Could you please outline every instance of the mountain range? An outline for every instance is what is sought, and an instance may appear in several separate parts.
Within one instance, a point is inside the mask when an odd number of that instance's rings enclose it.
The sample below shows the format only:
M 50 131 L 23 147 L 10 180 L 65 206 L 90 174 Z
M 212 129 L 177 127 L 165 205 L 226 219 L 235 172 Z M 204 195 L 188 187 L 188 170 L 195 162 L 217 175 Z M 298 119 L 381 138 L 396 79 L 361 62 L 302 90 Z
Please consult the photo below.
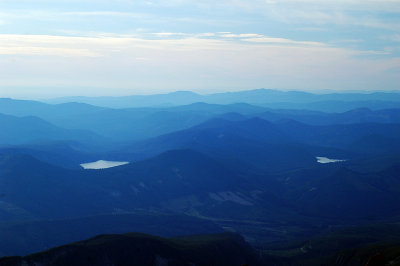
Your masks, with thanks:
M 0 238 L 0 256 L 25 255 L 103 234 L 118 234 L 138 232 L 169 238 L 194 234 L 233 232 L 242 236 L 263 259 L 288 265 L 295 260 L 280 258 L 277 247 L 328 236 L 346 228 L 354 228 L 398 222 L 400 207 L 400 112 L 398 93 L 344 94 L 318 94 L 257 90 L 246 92 L 224 93 L 204 96 L 185 92 L 163 95 L 102 99 L 74 98 L 82 102 L 64 103 L 47 103 L 35 101 L 0 99 Z M 125 162 L 122 166 L 100 169 L 85 169 L 80 165 L 98 161 Z M 16 264 L 39 260 L 42 254 L 7 260 Z M 343 245 L 334 252 L 342 252 L 344 261 L 352 261 L 356 258 L 348 252 L 349 245 Z M 339 101 L 338 112 L 326 105 L 322 110 L 311 106 Z M 301 246 L 313 260 L 320 255 L 308 251 L 306 245 Z M 164 240 L 148 237 L 155 248 Z M 291 102 L 286 108 L 273 109 L 286 101 Z M 115 236 L 112 247 L 125 237 Z M 355 103 L 363 103 L 355 109 L 347 109 Z M 181 250 L 170 251 L 182 258 Z M 301 105 L 310 109 L 292 109 Z M 384 243 L 383 249 L 393 247 Z M 155 258 L 151 248 L 147 252 Z M 372 105 L 379 102 L 383 108 Z M 53 257 L 51 252 L 42 256 Z M 296 261 L 307 259 L 296 257 Z

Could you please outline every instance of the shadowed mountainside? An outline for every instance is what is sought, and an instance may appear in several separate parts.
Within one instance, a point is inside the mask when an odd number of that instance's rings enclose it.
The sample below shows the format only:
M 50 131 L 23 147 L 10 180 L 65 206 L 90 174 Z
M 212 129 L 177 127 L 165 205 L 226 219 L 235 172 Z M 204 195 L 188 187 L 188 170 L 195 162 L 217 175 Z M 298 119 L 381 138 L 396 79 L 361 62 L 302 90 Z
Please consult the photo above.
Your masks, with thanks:
M 39 252 L 57 246 L 83 240 L 101 234 L 120 234 L 128 232 L 140 232 L 165 237 L 170 237 L 183 236 L 197 234 L 222 233 L 223 229 L 211 221 L 185 215 L 169 214 L 142 210 L 131 213 L 116 212 L 112 214 L 75 218 L 69 218 L 62 220 L 37 220 L 24 222 L 4 223 L 0 223 L 0 257 L 6 256 L 26 255 L 35 252 Z
M 36 117 L 18 117 L 0 114 L 0 122 L 2 129 L 0 132 L 0 145 L 38 143 L 52 141 L 68 140 L 69 141 L 79 141 L 85 143 L 98 143 L 106 139 L 97 135 L 89 131 L 83 130 L 69 130 L 55 126 L 46 121 Z
M 269 245 L 263 247 L 263 253 L 280 262 L 276 265 L 307 265 L 312 266 L 327 265 L 342 265 L 367 266 L 394 265 L 399 265 L 400 261 L 400 225 L 397 223 L 385 223 L 381 224 L 376 224 L 365 226 L 342 228 L 330 233 L 317 237 L 283 244 Z
M 237 234 L 227 233 L 212 235 L 206 235 L 168 239 L 135 233 L 120 235 L 103 235 L 95 237 L 91 239 L 55 248 L 42 252 L 23 257 L 13 257 L 0 259 L 0 265 L 4 266 L 31 265 L 88 265 L 144 265 L 224 265 L 228 266 L 237 265 L 261 265 L 261 262 L 254 250 Z

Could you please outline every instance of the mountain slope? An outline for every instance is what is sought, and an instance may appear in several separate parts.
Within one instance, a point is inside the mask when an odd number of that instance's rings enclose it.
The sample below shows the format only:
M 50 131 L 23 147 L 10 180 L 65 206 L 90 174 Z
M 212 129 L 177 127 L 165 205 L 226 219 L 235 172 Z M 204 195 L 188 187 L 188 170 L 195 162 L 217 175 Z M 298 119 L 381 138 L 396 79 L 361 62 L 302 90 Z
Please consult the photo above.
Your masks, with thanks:
M 264 247 L 264 252 L 273 257 L 283 265 L 319 265 L 343 265 L 366 266 L 367 262 L 379 257 L 381 261 L 380 264 L 367 264 L 370 265 L 398 265 L 400 256 L 400 229 L 399 223 L 383 223 L 363 226 L 356 226 L 337 229 L 334 231 L 314 238 L 287 243 L 279 245 L 268 245 Z M 384 256 L 375 256 L 379 254 Z
M 68 130 L 53 125 L 37 117 L 18 117 L 0 114 L 0 122 L 2 129 L 0 132 L 0 145 L 35 143 L 59 140 L 73 140 L 85 142 L 96 142 L 104 139 L 88 131 L 78 130 Z
M 261 265 L 261 262 L 253 250 L 239 235 L 228 233 L 213 235 L 204 235 L 185 238 L 166 239 L 137 233 L 131 233 L 122 235 L 103 235 L 87 240 L 52 249 L 41 253 L 34 254 L 24 257 L 13 257 L 0 259 L 0 265 L 8 266 L 27 265 L 100 265 L 173 265 L 242 265 L 246 264 L 255 265 Z
M 200 151 L 218 160 L 224 160 L 229 167 L 255 169 L 271 172 L 317 166 L 315 156 L 324 156 L 330 158 L 337 158 L 350 159 L 359 157 L 385 154 L 390 153 L 397 154 L 400 150 L 400 124 L 379 124 L 373 123 L 342 125 L 328 125 L 320 126 L 304 124 L 293 120 L 282 120 L 274 123 L 258 118 L 252 118 L 243 120 L 231 121 L 220 119 L 212 119 L 189 129 L 175 132 L 133 144 L 125 148 L 124 152 L 132 151 L 150 156 L 172 149 L 191 149 Z
M 128 232 L 139 232 L 158 236 L 167 237 L 185 236 L 195 234 L 201 234 L 220 233 L 224 230 L 215 224 L 214 222 L 190 216 L 148 211 L 139 211 L 132 213 L 118 213 L 60 220 L 38 220 L 26 222 L 10 223 L 0 223 L 0 257 L 5 256 L 9 256 L 26 255 L 35 252 L 39 252 L 53 247 L 87 239 L 100 234 L 120 234 Z
M 340 113 L 328 113 L 304 110 L 282 110 L 278 109 L 276 110 L 272 109 L 262 113 L 252 114 L 256 116 L 271 121 L 278 121 L 284 119 L 291 119 L 303 123 L 313 125 L 323 125 L 365 123 L 400 123 L 400 109 L 391 109 L 373 110 L 366 108 L 358 108 Z
M 352 170 L 344 166 L 345 165 L 320 166 L 319 169 L 310 169 L 298 171 L 284 176 L 287 192 L 286 196 L 299 211 L 304 214 L 343 219 L 360 219 L 378 220 L 393 216 L 400 211 L 400 178 L 398 174 L 399 168 L 399 163 L 378 172 L 361 173 Z
M 92 186 L 88 186 L 79 182 L 79 180 L 82 176 L 82 172 L 69 170 L 54 166 L 40 161 L 30 156 L 16 154 L 18 155 L 0 155 L 0 187 L 1 201 L 7 205 L 0 209 L 8 213 L 11 220 L 20 220 L 29 214 L 30 219 L 39 218 L 76 217 L 78 215 L 87 215 L 97 213 L 104 209 L 107 204 L 103 206 L 98 206 L 89 198 L 99 190 Z M 13 208 L 7 207 L 9 204 Z M 22 218 L 21 213 L 25 215 Z M 22 210 L 17 212 L 16 210 Z
M 214 210 L 228 206 L 231 211 L 239 216 L 242 210 L 249 209 L 242 214 L 252 211 L 252 206 L 257 206 L 257 200 L 251 195 L 251 191 L 260 187 L 250 176 L 246 177 L 239 175 L 218 162 L 202 154 L 188 150 L 171 151 L 151 159 L 114 168 L 99 170 L 68 170 L 43 163 L 29 156 L 17 155 L 3 156 L 0 161 L 0 192 L 2 202 L 18 207 L 34 217 L 43 218 L 58 218 L 73 217 L 116 212 L 133 211 L 139 208 L 155 208 L 183 213 L 194 213 Z M 4 207 L 3 211 L 11 210 Z
M 108 159 L 101 153 L 89 152 L 84 144 L 79 143 L 75 141 L 55 141 L 46 143 L 36 144 L 14 145 L 8 145 L 0 148 L 0 154 L 7 155 L 23 154 L 31 156 L 41 161 L 61 167 L 66 168 L 77 169 L 81 169 L 80 164 L 84 162 L 95 161 L 102 159 Z

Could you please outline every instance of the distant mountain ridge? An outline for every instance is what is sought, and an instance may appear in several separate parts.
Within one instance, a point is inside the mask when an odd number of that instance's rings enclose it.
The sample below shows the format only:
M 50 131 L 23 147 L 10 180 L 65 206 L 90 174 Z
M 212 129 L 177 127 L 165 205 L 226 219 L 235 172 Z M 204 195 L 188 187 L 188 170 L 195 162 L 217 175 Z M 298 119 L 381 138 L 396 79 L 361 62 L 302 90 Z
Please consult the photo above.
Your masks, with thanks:
M 80 130 L 89 131 L 108 139 L 114 143 L 144 139 L 192 127 L 213 118 L 220 117 L 230 120 L 238 120 L 259 117 L 271 121 L 276 121 L 284 119 L 292 119 L 304 123 L 314 125 L 349 124 L 354 123 L 400 123 L 400 109 L 389 109 L 371 110 L 363 107 L 338 113 L 328 113 L 305 110 L 275 109 L 243 103 L 225 104 L 212 104 L 197 102 L 187 105 L 174 106 L 170 107 L 117 109 L 100 107 L 81 103 L 69 103 L 52 105 L 39 102 L 7 99 L 0 99 L 0 114 L 10 115 L 19 117 L 32 116 L 42 119 L 58 127 L 70 130 Z M 106 147 L 108 143 L 103 143 L 102 147 Z M 305 107 L 311 104 L 307 103 Z
M 362 107 L 370 107 L 376 109 L 380 106 L 393 107 L 400 106 L 400 93 L 394 92 L 351 93 L 337 93 L 315 94 L 307 92 L 297 91 L 283 91 L 267 89 L 257 89 L 244 91 L 216 93 L 214 94 L 202 95 L 189 91 L 178 91 L 165 94 L 124 96 L 118 97 L 70 97 L 48 100 L 45 102 L 52 103 L 79 102 L 91 104 L 99 106 L 117 108 L 146 107 L 163 107 L 170 106 L 185 105 L 197 102 L 203 102 L 213 104 L 230 104 L 242 102 L 257 105 L 266 106 L 272 103 L 274 108 L 283 107 L 290 108 L 291 104 L 298 107 L 304 104 L 323 102 L 344 102 L 353 108 Z M 318 108 L 315 105 L 313 109 Z

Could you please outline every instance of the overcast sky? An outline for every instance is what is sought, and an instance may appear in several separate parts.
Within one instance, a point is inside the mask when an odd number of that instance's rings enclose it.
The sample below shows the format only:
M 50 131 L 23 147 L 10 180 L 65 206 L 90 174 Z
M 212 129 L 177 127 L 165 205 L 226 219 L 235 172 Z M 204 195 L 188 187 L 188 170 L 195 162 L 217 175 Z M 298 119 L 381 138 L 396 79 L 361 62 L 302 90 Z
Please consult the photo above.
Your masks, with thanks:
M 0 0 L 0 97 L 51 97 L 73 95 L 123 95 L 188 90 L 204 93 L 261 88 L 269 88 L 289 90 L 400 90 L 400 0 L 195 0 L 147 0 Z

